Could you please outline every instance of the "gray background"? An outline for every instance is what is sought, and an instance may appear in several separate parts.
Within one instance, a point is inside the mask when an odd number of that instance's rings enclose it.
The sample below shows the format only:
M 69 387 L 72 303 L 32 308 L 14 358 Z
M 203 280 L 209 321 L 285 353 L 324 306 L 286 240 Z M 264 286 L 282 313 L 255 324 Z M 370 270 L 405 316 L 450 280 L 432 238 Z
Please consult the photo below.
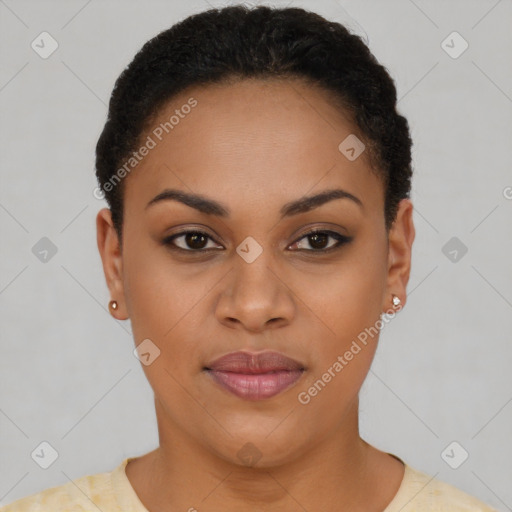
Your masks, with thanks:
M 94 146 L 105 121 L 107 104 L 115 79 L 145 41 L 191 13 L 222 4 L 214 1 L 0 1 L 1 69 L 0 73 L 1 159 L 0 217 L 1 241 L 0 309 L 1 341 L 0 376 L 0 505 L 84 475 L 111 470 L 124 458 L 151 451 L 158 443 L 151 389 L 134 354 L 129 321 L 117 322 L 106 310 L 109 298 L 96 245 L 95 214 L 106 203 L 94 197 Z M 407 307 L 382 332 L 376 359 L 361 393 L 361 429 L 363 437 L 377 447 L 397 454 L 412 466 L 455 485 L 502 510 L 512 510 L 512 379 L 510 370 L 512 314 L 512 153 L 511 1 L 329 0 L 292 2 L 344 23 L 363 38 L 396 80 L 400 111 L 409 119 L 414 143 L 414 219 L 417 231 Z M 45 440 L 57 450 L 59 458 L 46 471 L 34 462 L 30 454 Z M 49 32 L 60 46 L 48 59 L 41 58 L 30 46 L 43 30 Z M 470 44 L 457 59 L 448 55 L 440 43 L 455 30 Z M 45 236 L 58 248 L 44 263 L 31 250 Z M 470 457 L 455 470 L 440 455 L 453 440 L 459 443 L 450 455 L 456 462 L 465 449 Z M 449 43 L 458 51 L 460 41 Z M 453 236 L 455 245 L 444 248 Z

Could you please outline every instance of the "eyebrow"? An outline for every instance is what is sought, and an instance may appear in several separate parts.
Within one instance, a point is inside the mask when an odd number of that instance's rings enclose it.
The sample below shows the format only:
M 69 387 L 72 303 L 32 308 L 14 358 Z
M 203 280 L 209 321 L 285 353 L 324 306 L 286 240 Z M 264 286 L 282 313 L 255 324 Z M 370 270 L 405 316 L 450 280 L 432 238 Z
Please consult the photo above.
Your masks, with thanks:
M 152 199 L 145 207 L 146 211 L 151 206 L 157 203 L 164 201 L 172 200 L 180 202 L 205 214 L 223 217 L 229 217 L 231 211 L 227 207 L 216 201 L 197 194 L 185 192 L 175 189 L 165 189 Z M 341 189 L 332 189 L 323 191 L 315 195 L 303 197 L 287 203 L 280 210 L 281 217 L 287 217 L 307 212 L 328 202 L 337 199 L 349 199 L 359 206 L 364 209 L 362 201 L 357 197 L 345 190 Z

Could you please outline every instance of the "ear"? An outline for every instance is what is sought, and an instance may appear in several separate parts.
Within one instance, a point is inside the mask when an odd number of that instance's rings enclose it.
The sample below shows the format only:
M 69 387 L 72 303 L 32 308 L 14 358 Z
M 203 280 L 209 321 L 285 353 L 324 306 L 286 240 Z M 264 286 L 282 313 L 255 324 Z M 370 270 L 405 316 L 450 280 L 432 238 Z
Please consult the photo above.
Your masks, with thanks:
M 104 208 L 98 212 L 96 219 L 97 237 L 97 243 L 101 258 L 106 281 L 112 299 L 117 301 L 119 307 L 114 311 L 110 311 L 117 320 L 125 320 L 128 318 L 124 296 L 123 275 L 123 271 L 121 250 L 118 237 L 112 221 L 110 209 Z
M 410 275 L 412 246 L 415 236 L 415 230 L 412 217 L 413 207 L 412 202 L 408 199 L 404 199 L 400 201 L 396 217 L 389 231 L 388 244 L 388 269 L 386 295 L 383 299 L 383 312 L 394 310 L 391 299 L 392 294 L 397 295 L 401 301 L 401 307 L 405 306 L 406 300 L 406 288 Z

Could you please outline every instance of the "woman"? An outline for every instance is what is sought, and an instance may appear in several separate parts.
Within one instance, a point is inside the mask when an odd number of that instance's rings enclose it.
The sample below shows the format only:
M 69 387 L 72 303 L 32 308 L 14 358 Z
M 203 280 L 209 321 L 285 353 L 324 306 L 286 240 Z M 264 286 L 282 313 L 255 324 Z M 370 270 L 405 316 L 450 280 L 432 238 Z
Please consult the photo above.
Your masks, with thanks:
M 358 428 L 358 393 L 373 361 L 380 329 L 405 305 L 415 231 L 412 219 L 411 186 L 411 142 L 407 120 L 396 111 L 396 92 L 392 79 L 361 40 L 340 25 L 301 9 L 249 8 L 238 6 L 193 15 L 148 41 L 116 82 L 109 107 L 109 117 L 97 145 L 98 196 L 105 195 L 109 206 L 97 214 L 97 240 L 111 299 L 110 313 L 120 321 L 130 318 L 137 352 L 154 393 L 160 445 L 145 456 L 125 459 L 114 471 L 92 475 L 17 501 L 3 510 L 90 510 L 147 512 L 259 510 L 276 511 L 491 511 L 490 507 L 449 485 L 433 479 L 361 439 Z

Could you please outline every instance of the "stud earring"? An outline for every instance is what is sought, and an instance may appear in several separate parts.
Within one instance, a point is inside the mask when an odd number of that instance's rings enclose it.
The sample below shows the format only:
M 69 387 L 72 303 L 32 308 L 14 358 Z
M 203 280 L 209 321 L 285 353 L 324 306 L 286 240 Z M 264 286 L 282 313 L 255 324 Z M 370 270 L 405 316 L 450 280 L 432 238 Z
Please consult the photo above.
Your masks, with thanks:
M 117 301 L 113 300 L 112 299 L 109 303 L 109 308 L 111 313 L 116 310 L 118 309 L 118 305 Z
M 395 295 L 392 295 L 392 302 L 394 307 L 396 307 L 400 305 L 401 303 L 401 301 L 399 297 Z

